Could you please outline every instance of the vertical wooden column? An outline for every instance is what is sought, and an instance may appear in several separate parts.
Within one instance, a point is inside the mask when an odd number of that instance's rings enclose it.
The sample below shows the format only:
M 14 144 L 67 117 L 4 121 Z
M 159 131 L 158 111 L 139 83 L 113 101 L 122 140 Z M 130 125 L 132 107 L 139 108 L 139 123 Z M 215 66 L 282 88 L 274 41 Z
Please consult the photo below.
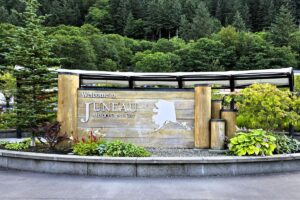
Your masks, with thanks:
M 211 140 L 210 147 L 211 149 L 220 150 L 224 149 L 225 145 L 225 120 L 221 119 L 212 119 L 210 123 L 211 125 Z
M 195 88 L 195 133 L 194 138 L 195 144 L 195 148 L 209 148 L 210 144 L 210 133 L 209 129 L 211 116 L 211 87 L 208 85 L 196 85 Z
M 212 117 L 210 118 L 215 119 L 220 119 L 221 117 L 222 101 L 223 100 L 212 100 L 212 109 L 211 113 L 212 111 Z
M 69 136 L 77 137 L 77 90 L 79 87 L 79 75 L 61 74 L 59 74 L 58 79 L 58 104 L 57 119 L 61 124 L 61 134 L 65 134 L 65 133 Z
M 226 136 L 230 139 L 235 136 L 236 130 L 236 119 L 237 111 L 235 110 L 221 110 L 221 118 L 225 120 L 226 122 Z

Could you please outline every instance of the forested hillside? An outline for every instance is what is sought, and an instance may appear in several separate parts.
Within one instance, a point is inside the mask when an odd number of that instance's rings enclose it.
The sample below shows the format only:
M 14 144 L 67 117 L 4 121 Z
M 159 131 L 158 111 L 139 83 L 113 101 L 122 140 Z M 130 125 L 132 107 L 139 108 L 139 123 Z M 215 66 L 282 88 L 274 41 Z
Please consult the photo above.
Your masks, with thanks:
M 49 37 L 54 41 L 53 51 L 57 57 L 62 58 L 61 63 L 63 68 L 132 71 L 207 71 L 230 70 L 257 69 L 287 67 L 299 68 L 300 40 L 299 24 L 300 20 L 300 0 L 164 0 L 40 0 L 40 7 L 39 14 L 47 16 L 44 29 Z M 18 0 L 0 0 L 0 36 L 1 44 L 7 43 L 16 28 L 23 25 L 17 13 L 24 11 L 24 5 Z M 0 56 L 0 64 L 5 64 L 5 60 Z M 8 51 L 3 44 L 0 51 Z
M 50 26 L 56 26 L 62 24 L 67 25 L 80 26 L 85 23 L 89 23 L 95 26 L 105 33 L 115 33 L 136 38 L 142 38 L 155 39 L 163 37 L 166 38 L 180 35 L 184 38 L 189 39 L 197 39 L 197 37 L 208 35 L 217 30 L 222 26 L 233 25 L 237 25 L 246 30 L 257 31 L 268 30 L 276 15 L 282 5 L 286 6 L 290 11 L 296 21 L 300 22 L 300 0 L 193 0 L 40 0 L 41 5 L 40 9 L 40 13 L 44 15 L 50 15 L 46 21 L 45 25 Z M 22 24 L 14 10 L 21 12 L 25 6 L 18 0 L 0 0 L 0 15 L 1 22 L 11 23 L 17 25 Z

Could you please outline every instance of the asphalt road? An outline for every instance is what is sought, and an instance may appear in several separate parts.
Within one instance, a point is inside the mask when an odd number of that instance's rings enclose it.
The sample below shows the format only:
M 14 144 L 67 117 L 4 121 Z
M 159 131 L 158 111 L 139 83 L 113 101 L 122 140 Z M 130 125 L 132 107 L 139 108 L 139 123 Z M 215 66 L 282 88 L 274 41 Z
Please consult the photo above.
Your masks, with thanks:
M 185 178 L 108 178 L 81 176 L 43 174 L 36 173 L 15 171 L 0 169 L 0 200 L 8 200 L 15 199 L 26 200 L 31 199 L 52 200 L 73 200 L 100 199 L 109 200 L 113 199 L 120 200 L 163 200 L 167 199 L 174 200 L 230 200 L 234 199 L 241 200 L 253 199 L 258 200 L 263 199 L 278 200 L 276 199 L 289 200 L 300 200 L 300 172 L 295 173 L 251 176 L 225 177 Z

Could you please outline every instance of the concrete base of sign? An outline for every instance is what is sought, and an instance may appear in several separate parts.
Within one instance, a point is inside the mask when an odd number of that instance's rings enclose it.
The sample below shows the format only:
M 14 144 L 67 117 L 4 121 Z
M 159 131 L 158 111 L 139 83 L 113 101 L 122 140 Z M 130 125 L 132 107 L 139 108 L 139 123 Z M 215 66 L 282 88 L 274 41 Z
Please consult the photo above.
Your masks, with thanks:
M 121 158 L 93 157 L 89 156 L 85 157 L 70 155 L 63 155 L 32 153 L 0 150 L 0 167 L 10 169 L 48 173 L 69 174 L 99 176 L 149 177 L 176 176 L 188 176 L 192 177 L 209 176 L 230 176 L 269 173 L 274 173 L 300 171 L 300 154 L 277 155 L 268 157 L 233 157 L 229 156 L 215 157 L 203 157 L 199 158 L 189 157 L 166 158 L 162 157 L 136 158 Z

